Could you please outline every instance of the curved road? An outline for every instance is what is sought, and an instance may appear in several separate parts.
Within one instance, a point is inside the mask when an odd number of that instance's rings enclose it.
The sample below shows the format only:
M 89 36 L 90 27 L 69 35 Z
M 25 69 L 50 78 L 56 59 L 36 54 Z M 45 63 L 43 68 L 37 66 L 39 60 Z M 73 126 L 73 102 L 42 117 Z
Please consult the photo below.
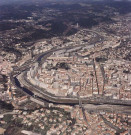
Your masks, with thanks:
M 70 49 L 78 47 L 82 47 L 84 45 L 80 45 L 78 46 L 70 46 L 62 48 L 57 48 L 59 49 L 54 48 L 50 50 L 45 52 L 38 55 L 34 58 L 34 61 L 30 60 L 27 65 L 24 65 L 17 69 L 11 73 L 10 78 L 12 82 L 18 89 L 23 91 L 28 95 L 33 97 L 41 101 L 44 100 L 48 101 L 49 102 L 57 103 L 62 104 L 79 104 L 79 99 L 76 97 L 60 97 L 53 95 L 52 94 L 42 90 L 43 89 L 36 87 L 38 86 L 34 86 L 28 82 L 27 78 L 24 75 L 23 80 L 24 87 L 21 87 L 19 80 L 16 77 L 16 75 L 21 74 L 22 71 L 27 72 L 33 63 L 37 62 L 35 61 L 39 62 L 40 65 L 41 63 L 41 61 L 46 60 L 53 52 L 65 49 Z M 82 104 L 83 103 L 90 104 L 102 104 L 119 105 L 130 106 L 131 104 L 129 101 L 116 100 L 108 98 L 103 98 L 98 97 L 100 98 L 87 98 L 81 99 Z M 36 94 L 33 93 L 38 93 L 38 95 Z M 33 96 L 36 95 L 35 97 Z

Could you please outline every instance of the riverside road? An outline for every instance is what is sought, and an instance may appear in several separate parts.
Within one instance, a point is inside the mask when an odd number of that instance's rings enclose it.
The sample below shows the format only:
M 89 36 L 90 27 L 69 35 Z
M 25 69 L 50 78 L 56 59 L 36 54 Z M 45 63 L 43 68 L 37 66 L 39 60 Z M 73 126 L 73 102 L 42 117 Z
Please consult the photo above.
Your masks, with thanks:
M 19 90 L 24 91 L 27 95 L 37 99 L 44 102 L 44 100 L 45 100 L 52 103 L 63 104 L 79 104 L 79 99 L 76 97 L 59 97 L 47 92 L 46 90 L 42 90 L 41 88 L 37 88 L 39 87 L 32 85 L 27 79 L 25 74 L 22 80 L 24 81 L 20 83 L 16 76 L 22 73 L 22 72 L 26 72 L 25 73 L 29 70 L 33 63 L 37 62 L 41 65 L 47 58 L 53 54 L 53 52 L 61 50 L 66 49 L 66 50 L 71 49 L 78 47 L 82 47 L 84 45 L 80 45 L 78 46 L 69 46 L 61 48 L 54 48 L 50 50 L 40 54 L 35 57 L 33 61 L 32 60 L 24 65 L 16 69 L 11 73 L 10 78 L 14 86 L 16 86 Z M 104 104 L 124 106 L 130 106 L 131 104 L 131 102 L 130 101 L 126 101 L 111 99 L 106 97 L 98 96 L 99 97 L 85 98 L 81 98 L 81 102 L 85 104 L 92 104 L 97 105 Z M 19 85 L 22 83 L 24 86 Z M 37 94 L 38 92 L 38 96 Z

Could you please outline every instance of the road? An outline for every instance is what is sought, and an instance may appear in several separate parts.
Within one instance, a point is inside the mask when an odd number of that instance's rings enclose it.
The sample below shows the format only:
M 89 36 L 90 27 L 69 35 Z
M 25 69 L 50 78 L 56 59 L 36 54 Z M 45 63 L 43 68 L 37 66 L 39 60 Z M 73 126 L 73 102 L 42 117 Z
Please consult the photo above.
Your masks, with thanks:
M 30 68 L 33 63 L 38 62 L 40 64 L 48 58 L 53 52 L 65 49 L 71 49 L 76 47 L 80 47 L 83 45 L 78 45 L 80 46 L 71 46 L 60 48 L 54 48 L 50 50 L 40 54 L 35 57 L 33 61 L 31 59 L 26 65 L 22 65 L 22 66 L 11 73 L 10 78 L 12 82 L 18 89 L 23 91 L 28 95 L 34 98 L 36 98 L 40 100 L 40 101 L 45 100 L 49 102 L 61 104 L 79 104 L 79 99 L 76 97 L 60 97 L 53 95 L 52 94 L 45 91 L 40 88 L 36 87 L 38 86 L 33 86 L 33 85 L 29 83 L 25 75 L 23 78 L 24 82 L 23 80 L 24 87 L 21 87 L 18 78 L 17 81 L 19 82 L 16 82 L 16 77 L 14 77 L 24 71 L 25 72 L 27 72 Z M 99 98 L 85 98 L 81 99 L 82 103 L 87 104 L 94 104 L 98 105 L 102 104 L 117 105 L 130 106 L 131 104 L 131 102 L 129 101 L 116 100 L 108 98 L 102 97 L 104 98 L 97 97 Z M 39 93 L 38 95 L 33 93 Z M 36 95 L 35 97 L 33 96 Z M 42 96 L 39 96 L 40 95 Z

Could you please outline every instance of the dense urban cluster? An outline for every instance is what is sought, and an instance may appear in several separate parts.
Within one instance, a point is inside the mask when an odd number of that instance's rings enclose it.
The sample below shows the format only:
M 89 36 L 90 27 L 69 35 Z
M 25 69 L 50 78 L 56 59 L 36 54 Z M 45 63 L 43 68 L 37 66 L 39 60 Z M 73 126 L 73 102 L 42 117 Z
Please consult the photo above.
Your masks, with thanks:
M 100 1 L 94 2 L 78 1 L 77 3 L 73 1 L 65 2 L 34 1 L 28 2 L 23 0 L 24 3 L 12 5 L 0 5 L 0 11 L 2 15 L 0 18 L 0 46 L 0 104 L 0 134 L 11 135 L 97 135 L 124 135 L 131 134 L 131 51 L 130 47 L 131 43 L 131 9 L 130 11 L 131 2 L 115 1 Z

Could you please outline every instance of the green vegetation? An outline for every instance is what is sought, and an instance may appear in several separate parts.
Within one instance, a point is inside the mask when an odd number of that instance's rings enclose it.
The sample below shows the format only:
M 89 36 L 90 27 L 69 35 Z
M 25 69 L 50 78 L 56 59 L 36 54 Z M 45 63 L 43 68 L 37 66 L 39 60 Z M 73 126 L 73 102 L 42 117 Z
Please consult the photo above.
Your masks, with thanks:
M 14 109 L 14 107 L 12 106 L 13 105 L 0 100 L 0 109 L 5 110 L 6 110 L 10 111 Z

